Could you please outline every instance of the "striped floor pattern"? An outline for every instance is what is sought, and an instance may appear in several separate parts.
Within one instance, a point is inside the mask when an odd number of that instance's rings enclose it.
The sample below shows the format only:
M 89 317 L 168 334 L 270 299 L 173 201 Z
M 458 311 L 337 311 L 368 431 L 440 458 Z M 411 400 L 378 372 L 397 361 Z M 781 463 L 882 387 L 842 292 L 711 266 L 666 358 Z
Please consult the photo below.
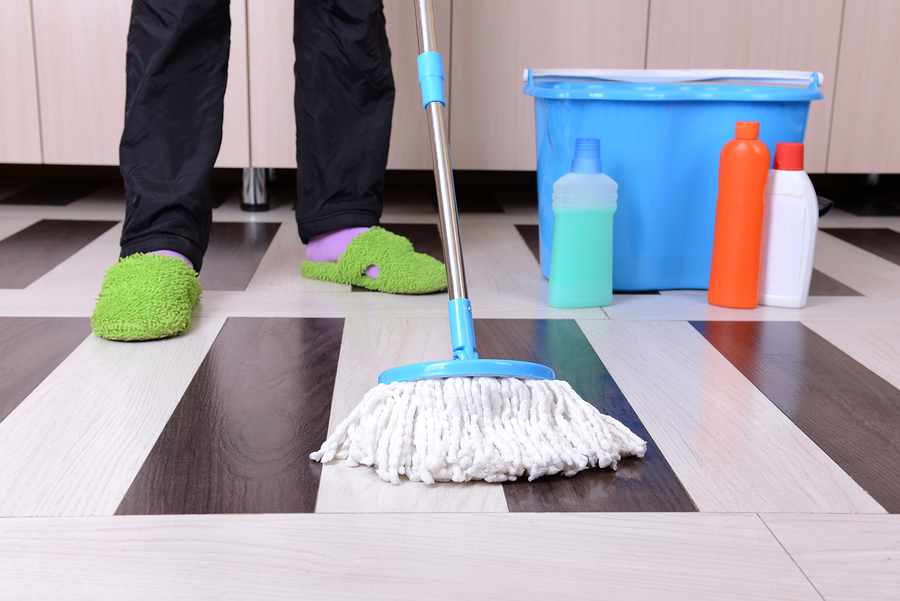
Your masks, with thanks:
M 804 309 L 733 310 L 710 306 L 701 290 L 617 294 L 605 309 L 561 310 L 548 307 L 537 254 L 537 210 L 532 191 L 488 185 L 460 186 L 460 221 L 480 355 L 545 363 L 589 402 L 649 441 L 645 459 L 625 458 L 617 468 L 500 484 L 385 484 L 369 469 L 311 462 L 308 457 L 389 367 L 449 356 L 446 295 L 392 296 L 301 278 L 298 267 L 304 256 L 288 195 L 265 213 L 241 213 L 236 188 L 220 185 L 212 235 L 201 278 L 204 294 L 185 337 L 124 345 L 92 336 L 88 320 L 105 270 L 116 260 L 124 210 L 121 186 L 111 182 L 0 181 L 0 590 L 0 598 L 500 598 L 726 599 L 899 599 L 900 565 L 900 216 L 857 216 L 835 209 L 821 220 L 810 301 Z M 398 186 L 387 190 L 383 227 L 408 237 L 421 252 L 442 257 L 433 194 L 427 186 Z

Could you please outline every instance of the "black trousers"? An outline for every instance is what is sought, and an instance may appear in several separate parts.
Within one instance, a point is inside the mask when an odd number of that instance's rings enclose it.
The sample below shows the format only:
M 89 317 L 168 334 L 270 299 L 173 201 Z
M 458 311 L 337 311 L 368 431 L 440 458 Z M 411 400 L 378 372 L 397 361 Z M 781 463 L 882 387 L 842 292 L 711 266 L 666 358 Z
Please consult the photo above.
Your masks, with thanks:
M 199 272 L 208 243 L 212 218 L 210 177 L 221 143 L 231 24 L 228 0 L 134 0 L 127 44 L 125 122 L 120 147 L 120 167 L 126 187 L 126 214 L 121 241 L 121 256 L 167 248 L 187 256 Z M 379 223 L 395 92 L 381 0 L 295 0 L 294 28 L 295 62 L 295 113 L 297 133 L 298 191 L 296 214 L 301 241 L 339 228 L 375 225 Z

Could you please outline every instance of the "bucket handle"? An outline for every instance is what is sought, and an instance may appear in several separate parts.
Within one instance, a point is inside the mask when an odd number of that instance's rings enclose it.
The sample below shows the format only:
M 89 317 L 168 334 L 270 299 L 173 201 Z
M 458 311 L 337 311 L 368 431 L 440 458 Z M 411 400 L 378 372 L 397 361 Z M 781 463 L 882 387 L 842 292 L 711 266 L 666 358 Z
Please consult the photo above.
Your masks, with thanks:
M 525 69 L 523 78 L 526 83 L 533 84 L 535 79 L 606 81 L 628 83 L 656 84 L 663 83 L 712 82 L 759 84 L 803 85 L 815 90 L 824 83 L 824 75 L 819 72 L 776 70 L 715 70 L 707 69 L 661 70 L 599 69 Z

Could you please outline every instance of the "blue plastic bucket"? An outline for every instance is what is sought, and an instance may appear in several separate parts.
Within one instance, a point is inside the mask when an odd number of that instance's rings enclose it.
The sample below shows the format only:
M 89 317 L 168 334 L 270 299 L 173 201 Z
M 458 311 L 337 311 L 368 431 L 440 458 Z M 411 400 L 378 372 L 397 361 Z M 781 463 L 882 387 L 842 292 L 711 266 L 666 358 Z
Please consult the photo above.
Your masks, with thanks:
M 547 72 L 528 69 L 524 92 L 534 97 L 541 267 L 544 277 L 549 277 L 554 221 L 552 206 L 552 183 L 570 171 L 576 138 L 600 138 L 603 170 L 619 184 L 618 208 L 613 222 L 613 289 L 619 291 L 708 288 L 718 183 L 718 165 L 721 148 L 734 137 L 736 121 L 759 121 L 761 140 L 768 146 L 773 157 L 776 142 L 803 142 L 810 100 L 820 99 L 821 73 L 778 71 L 616 71 L 571 70 Z

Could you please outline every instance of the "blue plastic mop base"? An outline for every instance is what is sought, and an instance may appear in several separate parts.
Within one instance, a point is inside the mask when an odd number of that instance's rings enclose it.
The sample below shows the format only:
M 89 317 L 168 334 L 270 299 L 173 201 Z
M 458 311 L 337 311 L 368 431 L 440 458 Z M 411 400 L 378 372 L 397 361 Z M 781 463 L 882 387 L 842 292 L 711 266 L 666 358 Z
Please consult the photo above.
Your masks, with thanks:
M 414 364 L 395 368 L 383 372 L 379 377 L 379 383 L 386 384 L 405 381 L 423 379 L 457 377 L 486 377 L 555 380 L 555 373 L 551 368 L 539 364 L 517 361 L 480 359 L 466 359 Z

